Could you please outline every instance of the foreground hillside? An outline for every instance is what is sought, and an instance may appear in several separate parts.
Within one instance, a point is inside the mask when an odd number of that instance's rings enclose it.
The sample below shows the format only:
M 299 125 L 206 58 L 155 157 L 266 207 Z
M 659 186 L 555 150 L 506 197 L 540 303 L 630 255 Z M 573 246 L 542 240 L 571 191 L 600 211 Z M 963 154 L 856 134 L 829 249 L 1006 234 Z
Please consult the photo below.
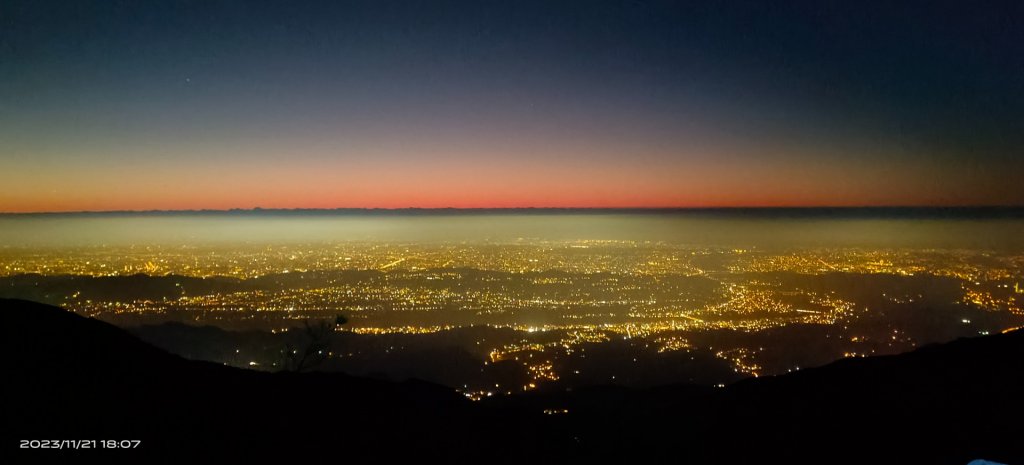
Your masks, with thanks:
M 317 456 L 339 462 L 392 462 L 433 459 L 454 462 L 496 463 L 607 462 L 742 463 L 787 461 L 791 463 L 964 463 L 977 458 L 1013 463 L 1024 457 L 1020 429 L 1024 335 L 1020 331 L 957 341 L 896 356 L 849 360 L 784 376 L 749 380 L 720 389 L 680 386 L 643 390 L 599 387 L 563 393 L 508 397 L 475 404 L 444 387 L 418 382 L 396 383 L 332 374 L 268 374 L 182 359 L 144 343 L 119 328 L 46 305 L 16 300 L 0 300 L 7 351 L 13 362 L 6 377 L 11 392 L 4 399 L 6 452 L 19 452 L 23 462 L 122 460 L 136 463 L 223 460 L 237 461 L 283 454 L 292 462 Z M 70 450 L 16 450 L 21 439 L 140 439 L 139 448 L 122 451 Z

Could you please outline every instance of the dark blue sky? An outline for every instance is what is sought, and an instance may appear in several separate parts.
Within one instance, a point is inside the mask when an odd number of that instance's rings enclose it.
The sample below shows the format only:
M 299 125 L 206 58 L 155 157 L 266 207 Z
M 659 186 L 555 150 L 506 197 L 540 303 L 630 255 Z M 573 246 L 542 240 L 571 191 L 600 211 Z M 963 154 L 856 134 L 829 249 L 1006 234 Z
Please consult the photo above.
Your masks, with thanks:
M 6 1 L 0 7 L 0 171 L 1 211 L 236 207 L 605 206 L 1024 204 L 1018 172 L 1024 164 L 1024 2 L 243 2 L 239 1 L 95 2 Z

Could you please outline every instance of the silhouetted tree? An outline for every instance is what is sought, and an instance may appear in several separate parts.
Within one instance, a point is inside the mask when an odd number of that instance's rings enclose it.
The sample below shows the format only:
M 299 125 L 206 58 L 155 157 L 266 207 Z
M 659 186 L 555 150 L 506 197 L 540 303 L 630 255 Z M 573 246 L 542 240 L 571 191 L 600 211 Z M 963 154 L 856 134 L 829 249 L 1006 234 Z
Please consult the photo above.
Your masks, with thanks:
M 303 320 L 303 327 L 302 340 L 299 347 L 290 342 L 286 343 L 283 353 L 281 371 L 288 371 L 299 372 L 311 369 L 320 364 L 328 358 L 331 341 L 336 328 L 347 323 L 347 318 L 342 315 L 337 315 L 332 326 L 328 320 L 318 320 L 312 324 L 310 319 Z

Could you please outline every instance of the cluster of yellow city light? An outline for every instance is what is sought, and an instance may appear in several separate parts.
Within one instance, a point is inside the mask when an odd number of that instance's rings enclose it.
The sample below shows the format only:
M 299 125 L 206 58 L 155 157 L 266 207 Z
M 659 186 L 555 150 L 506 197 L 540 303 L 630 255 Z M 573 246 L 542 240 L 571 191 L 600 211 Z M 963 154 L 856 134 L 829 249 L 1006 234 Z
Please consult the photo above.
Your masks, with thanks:
M 959 250 L 810 249 L 791 251 L 697 247 L 639 241 L 528 241 L 510 244 L 399 244 L 347 242 L 303 245 L 207 247 L 100 247 L 44 250 L 0 249 L 0 276 L 36 274 L 104 277 L 140 274 L 214 279 L 224 285 L 197 292 L 194 285 L 180 286 L 162 297 L 105 300 L 77 291 L 60 297 L 67 307 L 87 315 L 116 317 L 161 316 L 175 312 L 190 315 L 196 322 L 217 324 L 240 320 L 257 320 L 275 333 L 285 332 L 298 320 L 344 314 L 350 322 L 335 329 L 363 335 L 432 334 L 472 325 L 511 329 L 525 333 L 519 342 L 485 347 L 489 363 L 511 360 L 523 365 L 531 381 L 521 387 L 525 391 L 559 379 L 557 356 L 613 340 L 648 339 L 659 353 L 694 349 L 692 342 L 678 333 L 723 330 L 754 332 L 794 324 L 839 325 L 859 318 L 866 308 L 835 292 L 798 284 L 783 284 L 774 274 L 787 273 L 802 277 L 843 273 L 950 279 L 961 287 L 961 305 L 1022 315 L 1024 256 Z M 758 349 L 737 347 L 718 350 L 715 355 L 731 364 L 737 372 L 756 376 L 762 372 Z M 908 291 L 907 295 L 882 295 L 889 303 L 914 305 L 928 296 Z M 499 390 L 471 390 L 463 393 L 474 400 L 491 396 Z M 892 334 L 885 343 L 915 343 L 904 335 Z M 862 357 L 872 350 L 847 350 L 845 357 Z

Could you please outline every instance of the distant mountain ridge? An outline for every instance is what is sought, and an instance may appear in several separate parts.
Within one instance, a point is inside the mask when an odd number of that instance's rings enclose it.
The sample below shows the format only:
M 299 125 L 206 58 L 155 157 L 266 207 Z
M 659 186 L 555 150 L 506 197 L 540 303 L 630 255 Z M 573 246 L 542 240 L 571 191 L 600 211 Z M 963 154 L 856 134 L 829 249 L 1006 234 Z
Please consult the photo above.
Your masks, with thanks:
M 1024 458 L 1024 445 L 1019 436 L 1024 388 L 1024 331 L 954 341 L 895 356 L 847 360 L 783 376 L 743 381 L 722 389 L 678 385 L 646 390 L 602 387 L 567 392 L 505 397 L 475 404 L 446 388 L 421 382 L 392 383 L 337 374 L 269 374 L 182 359 L 145 344 L 119 328 L 54 307 L 26 301 L 2 299 L 0 303 L 7 352 L 13 359 L 6 378 L 14 391 L 5 398 L 6 452 L 20 452 L 17 463 L 53 461 L 57 452 L 63 461 L 123 460 L 136 463 L 227 460 L 234 462 L 282 455 L 292 461 L 318 456 L 345 462 L 403 463 L 430 459 L 453 463 L 520 463 L 524 462 L 619 463 L 932 463 L 964 464 L 976 458 L 1014 464 Z M 20 439 L 139 439 L 142 447 L 131 451 L 57 451 L 16 449 Z
M 412 207 L 400 208 L 250 208 L 175 210 L 121 210 L 99 211 L 33 212 L 0 212 L 0 217 L 67 216 L 225 215 L 240 216 L 264 215 L 269 216 L 314 215 L 332 216 L 361 215 L 437 215 L 468 214 L 651 214 L 742 215 L 757 217 L 828 217 L 876 218 L 1024 218 L 1024 205 L 980 205 L 976 206 L 828 206 L 782 207 L 745 206 L 729 207 L 516 207 L 482 208 L 433 207 L 427 208 Z

